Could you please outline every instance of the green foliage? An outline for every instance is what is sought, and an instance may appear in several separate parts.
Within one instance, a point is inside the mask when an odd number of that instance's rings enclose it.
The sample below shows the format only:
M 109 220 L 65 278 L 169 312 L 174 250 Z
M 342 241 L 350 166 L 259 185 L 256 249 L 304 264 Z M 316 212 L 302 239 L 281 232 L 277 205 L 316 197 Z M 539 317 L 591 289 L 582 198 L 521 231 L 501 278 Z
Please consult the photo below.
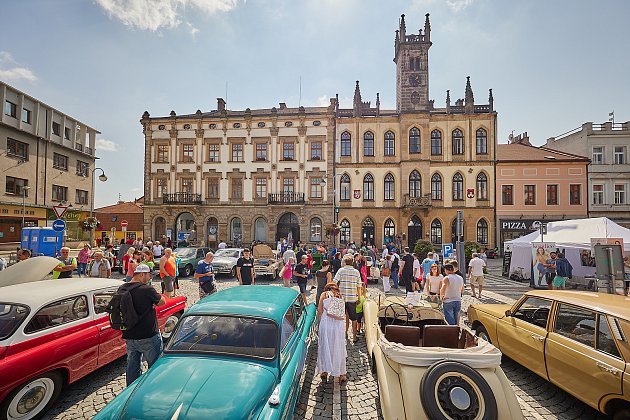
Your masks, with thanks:
M 468 241 L 467 243 L 466 241 L 464 245 L 465 249 L 465 256 L 467 261 L 471 259 L 472 257 L 472 253 L 479 252 L 481 251 L 481 246 L 480 244 L 476 242 Z
M 417 241 L 413 250 L 413 252 L 417 254 L 421 260 L 425 258 L 428 252 L 434 252 L 434 247 L 432 243 L 428 241 L 420 240 L 418 241 Z

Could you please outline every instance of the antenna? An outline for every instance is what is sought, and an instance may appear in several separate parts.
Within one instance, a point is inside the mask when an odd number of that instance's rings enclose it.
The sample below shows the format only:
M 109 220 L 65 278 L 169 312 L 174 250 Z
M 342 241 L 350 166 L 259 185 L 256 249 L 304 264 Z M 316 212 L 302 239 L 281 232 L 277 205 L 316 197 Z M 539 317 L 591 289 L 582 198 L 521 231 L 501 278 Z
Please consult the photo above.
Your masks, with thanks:
M 226 108 L 227 110 L 228 96 L 228 81 L 226 81 L 225 86 L 225 96 Z
M 298 107 L 302 106 L 301 105 L 302 86 L 302 79 L 300 74 L 299 79 L 299 100 Z

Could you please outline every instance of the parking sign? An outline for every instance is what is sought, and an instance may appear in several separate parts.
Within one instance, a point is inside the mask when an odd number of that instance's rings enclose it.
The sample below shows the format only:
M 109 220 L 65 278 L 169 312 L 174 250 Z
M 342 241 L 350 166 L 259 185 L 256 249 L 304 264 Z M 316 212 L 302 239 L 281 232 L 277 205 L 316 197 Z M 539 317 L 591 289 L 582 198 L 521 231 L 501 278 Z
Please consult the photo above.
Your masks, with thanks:
M 453 254 L 454 248 L 453 250 L 453 245 L 452 243 L 442 244 L 442 254 L 443 258 L 451 258 Z

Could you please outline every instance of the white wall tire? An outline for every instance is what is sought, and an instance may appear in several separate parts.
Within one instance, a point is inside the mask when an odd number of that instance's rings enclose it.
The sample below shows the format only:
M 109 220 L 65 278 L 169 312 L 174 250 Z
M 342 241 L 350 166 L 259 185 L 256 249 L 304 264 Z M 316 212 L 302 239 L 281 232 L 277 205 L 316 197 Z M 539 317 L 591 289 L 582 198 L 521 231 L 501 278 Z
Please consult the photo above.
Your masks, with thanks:
M 9 420 L 28 420 L 40 418 L 48 409 L 60 394 L 62 386 L 62 379 L 60 374 L 56 372 L 51 372 L 33 379 L 23 384 L 11 393 L 7 398 L 2 406 L 1 418 Z

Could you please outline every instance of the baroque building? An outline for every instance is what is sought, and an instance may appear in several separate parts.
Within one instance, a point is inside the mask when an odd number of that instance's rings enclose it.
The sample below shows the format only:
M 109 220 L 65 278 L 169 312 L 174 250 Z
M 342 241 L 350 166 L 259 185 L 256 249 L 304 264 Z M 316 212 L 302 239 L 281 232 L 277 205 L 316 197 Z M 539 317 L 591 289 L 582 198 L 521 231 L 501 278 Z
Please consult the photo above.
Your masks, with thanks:
M 168 117 L 151 117 L 146 111 L 141 120 L 145 137 L 144 238 L 202 243 L 214 248 L 221 240 L 235 245 L 248 244 L 253 240 L 272 243 L 281 238 L 314 242 L 324 240 L 324 223 L 332 221 L 332 167 L 335 106 L 289 108 L 283 102 L 276 108 L 238 111 L 228 110 L 225 101 L 219 97 L 216 110 L 179 116 L 173 111 Z
M 416 34 L 407 34 L 405 16 L 401 16 L 395 39 L 394 60 L 396 67 L 396 110 L 381 110 L 379 93 L 374 107 L 363 101 L 358 80 L 355 87 L 353 109 L 336 109 L 335 165 L 336 201 L 339 211 L 336 220 L 339 225 L 341 242 L 365 242 L 379 245 L 393 240 L 412 247 L 419 239 L 428 240 L 437 245 L 456 241 L 456 211 L 464 211 L 464 240 L 494 246 L 494 169 L 497 114 L 494 110 L 491 88 L 487 104 L 476 104 L 470 78 L 465 81 L 464 98 L 451 103 L 450 91 L 446 92 L 445 107 L 437 108 L 429 97 L 428 53 L 432 44 L 429 17 L 427 13 L 423 29 Z

